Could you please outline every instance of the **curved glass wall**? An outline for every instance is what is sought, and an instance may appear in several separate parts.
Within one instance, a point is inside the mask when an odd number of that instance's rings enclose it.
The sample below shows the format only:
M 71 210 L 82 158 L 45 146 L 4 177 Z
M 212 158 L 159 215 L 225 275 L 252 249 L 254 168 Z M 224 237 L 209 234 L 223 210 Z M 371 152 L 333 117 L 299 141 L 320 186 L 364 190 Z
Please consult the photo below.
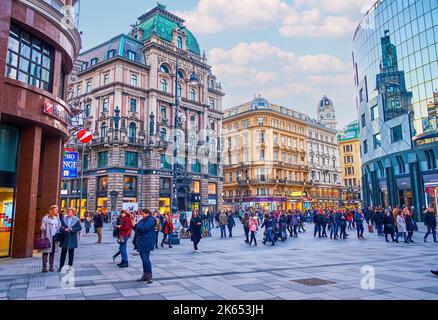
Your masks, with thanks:
M 409 92 L 410 106 L 401 110 L 402 113 L 413 109 L 413 120 L 412 133 L 417 138 L 433 138 L 429 140 L 421 140 L 432 142 L 437 133 L 438 95 L 438 0 L 379 0 L 366 16 L 357 30 L 354 39 L 354 60 L 356 71 L 356 84 L 365 81 L 367 98 L 371 100 L 379 95 L 379 74 L 388 73 L 388 63 L 395 68 L 392 72 L 399 72 L 404 78 L 403 83 L 405 91 Z M 396 61 L 387 61 L 384 55 L 385 37 L 390 41 L 387 48 L 386 57 L 394 57 Z M 358 99 L 362 100 L 365 93 L 361 90 L 358 94 Z M 392 108 L 396 110 L 399 103 L 396 101 Z

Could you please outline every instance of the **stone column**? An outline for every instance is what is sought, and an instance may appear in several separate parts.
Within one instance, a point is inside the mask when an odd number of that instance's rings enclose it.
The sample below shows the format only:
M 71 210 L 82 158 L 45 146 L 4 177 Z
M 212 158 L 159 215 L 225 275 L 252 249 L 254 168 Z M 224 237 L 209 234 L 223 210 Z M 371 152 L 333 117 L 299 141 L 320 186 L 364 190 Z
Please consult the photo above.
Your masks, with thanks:
M 32 257 L 33 249 L 35 221 L 37 205 L 37 199 L 39 172 L 38 168 L 40 163 L 41 141 L 42 131 L 41 127 L 35 126 L 31 126 L 21 130 L 21 135 L 19 151 L 18 168 L 17 190 L 15 220 L 13 234 L 13 239 L 12 258 L 23 258 Z
M 49 212 L 49 208 L 53 205 L 60 205 L 59 201 L 61 178 L 61 167 L 63 152 L 63 139 L 59 136 L 44 136 L 44 146 L 41 153 L 39 184 L 39 188 L 35 224 L 35 234 L 39 234 L 40 225 L 43 217 Z

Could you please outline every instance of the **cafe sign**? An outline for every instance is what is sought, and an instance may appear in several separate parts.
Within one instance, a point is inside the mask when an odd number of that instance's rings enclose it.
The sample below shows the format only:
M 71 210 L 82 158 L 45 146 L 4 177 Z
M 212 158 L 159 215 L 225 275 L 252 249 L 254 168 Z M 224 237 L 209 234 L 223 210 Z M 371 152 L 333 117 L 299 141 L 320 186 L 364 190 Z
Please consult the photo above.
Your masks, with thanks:
M 52 102 L 47 102 L 43 105 L 42 112 L 45 114 L 62 122 L 66 125 L 70 125 L 71 123 L 71 118 L 70 113 L 67 108 L 61 105 L 50 103 Z

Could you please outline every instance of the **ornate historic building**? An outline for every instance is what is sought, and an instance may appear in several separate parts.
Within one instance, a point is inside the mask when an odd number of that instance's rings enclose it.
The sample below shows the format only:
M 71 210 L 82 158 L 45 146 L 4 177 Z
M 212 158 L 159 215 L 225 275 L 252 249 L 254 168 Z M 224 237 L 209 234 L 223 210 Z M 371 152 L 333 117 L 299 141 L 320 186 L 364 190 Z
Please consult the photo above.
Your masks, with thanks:
M 337 123 L 335 109 L 332 101 L 325 95 L 324 96 L 320 101 L 318 105 L 317 112 L 317 122 L 323 125 L 328 127 L 328 128 L 336 130 L 337 128 Z
M 342 192 L 341 194 L 343 205 L 361 207 L 361 185 L 362 181 L 361 172 L 360 145 L 360 130 L 358 120 L 348 125 L 344 130 L 339 133 L 338 138 L 340 155 L 341 169 Z
M 260 97 L 252 101 L 236 107 L 226 110 L 224 120 L 224 188 L 225 204 L 227 208 L 250 207 L 258 207 L 270 210 L 274 210 L 278 208 L 287 209 L 301 209 L 309 207 L 310 203 L 307 194 L 309 170 L 307 160 L 307 116 L 292 110 L 273 104 Z
M 0 82 L 0 257 L 9 256 L 16 258 L 32 257 L 35 237 L 40 235 L 41 221 L 52 205 L 59 204 L 63 144 L 68 140 L 70 121 L 73 112 L 66 102 L 67 83 L 66 78 L 72 70 L 74 62 L 81 48 L 81 39 L 78 29 L 79 1 L 69 0 L 46 1 L 40 0 L 1 0 L 0 5 Z M 67 17 L 67 11 L 73 13 Z
M 159 5 L 139 18 L 129 34 L 122 34 L 81 54 L 78 60 L 80 70 L 69 85 L 70 103 L 83 111 L 83 125 L 93 133 L 93 142 L 85 147 L 82 165 L 85 179 L 82 208 L 91 211 L 99 209 L 115 211 L 127 206 L 134 207 L 145 207 L 163 212 L 171 210 L 171 200 L 173 196 L 173 171 L 178 172 L 176 201 L 179 210 L 206 209 L 216 210 L 221 207 L 222 178 L 220 135 L 222 124 L 222 87 L 211 71 L 195 37 L 184 25 L 184 20 L 167 11 L 164 6 Z M 68 207 L 68 202 L 78 203 L 80 187 L 76 180 L 65 180 L 64 185 L 64 205 Z M 175 117 L 176 101 L 180 112 Z

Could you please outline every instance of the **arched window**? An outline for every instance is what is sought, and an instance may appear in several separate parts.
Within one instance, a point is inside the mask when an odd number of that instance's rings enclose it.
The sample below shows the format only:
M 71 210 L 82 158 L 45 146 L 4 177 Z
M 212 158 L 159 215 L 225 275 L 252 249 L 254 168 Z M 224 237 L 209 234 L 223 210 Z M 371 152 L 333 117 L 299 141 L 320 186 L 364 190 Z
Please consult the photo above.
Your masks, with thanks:
M 129 138 L 130 142 L 134 142 L 136 138 L 136 130 L 137 128 L 135 123 L 131 123 L 129 126 Z
M 166 141 L 165 140 L 167 133 L 167 132 L 165 128 L 161 128 L 160 131 L 160 138 L 162 141 Z
M 162 79 L 161 82 L 161 91 L 166 92 L 167 92 L 167 81 L 164 79 Z
M 210 83 L 210 88 L 214 89 L 215 88 L 215 84 L 214 80 L 211 80 Z
M 183 71 L 182 70 L 178 70 L 178 78 L 181 79 L 185 79 L 185 76 Z
M 192 88 L 190 91 L 190 97 L 191 101 L 196 101 L 196 93 L 195 89 Z
M 180 84 L 178 84 L 177 89 L 177 93 L 180 98 L 182 97 L 182 85 Z
M 103 141 L 104 137 L 105 139 L 107 135 L 107 125 L 104 121 L 101 125 L 100 136 Z
M 167 66 L 164 64 L 163 63 L 160 67 L 160 70 L 161 72 L 169 74 L 170 72 L 168 66 Z
M 183 49 L 183 41 L 181 36 L 178 36 L 177 39 L 177 46 L 179 49 Z
M 177 132 L 177 145 L 182 145 L 184 143 L 183 140 L 183 135 L 181 131 L 179 129 Z

